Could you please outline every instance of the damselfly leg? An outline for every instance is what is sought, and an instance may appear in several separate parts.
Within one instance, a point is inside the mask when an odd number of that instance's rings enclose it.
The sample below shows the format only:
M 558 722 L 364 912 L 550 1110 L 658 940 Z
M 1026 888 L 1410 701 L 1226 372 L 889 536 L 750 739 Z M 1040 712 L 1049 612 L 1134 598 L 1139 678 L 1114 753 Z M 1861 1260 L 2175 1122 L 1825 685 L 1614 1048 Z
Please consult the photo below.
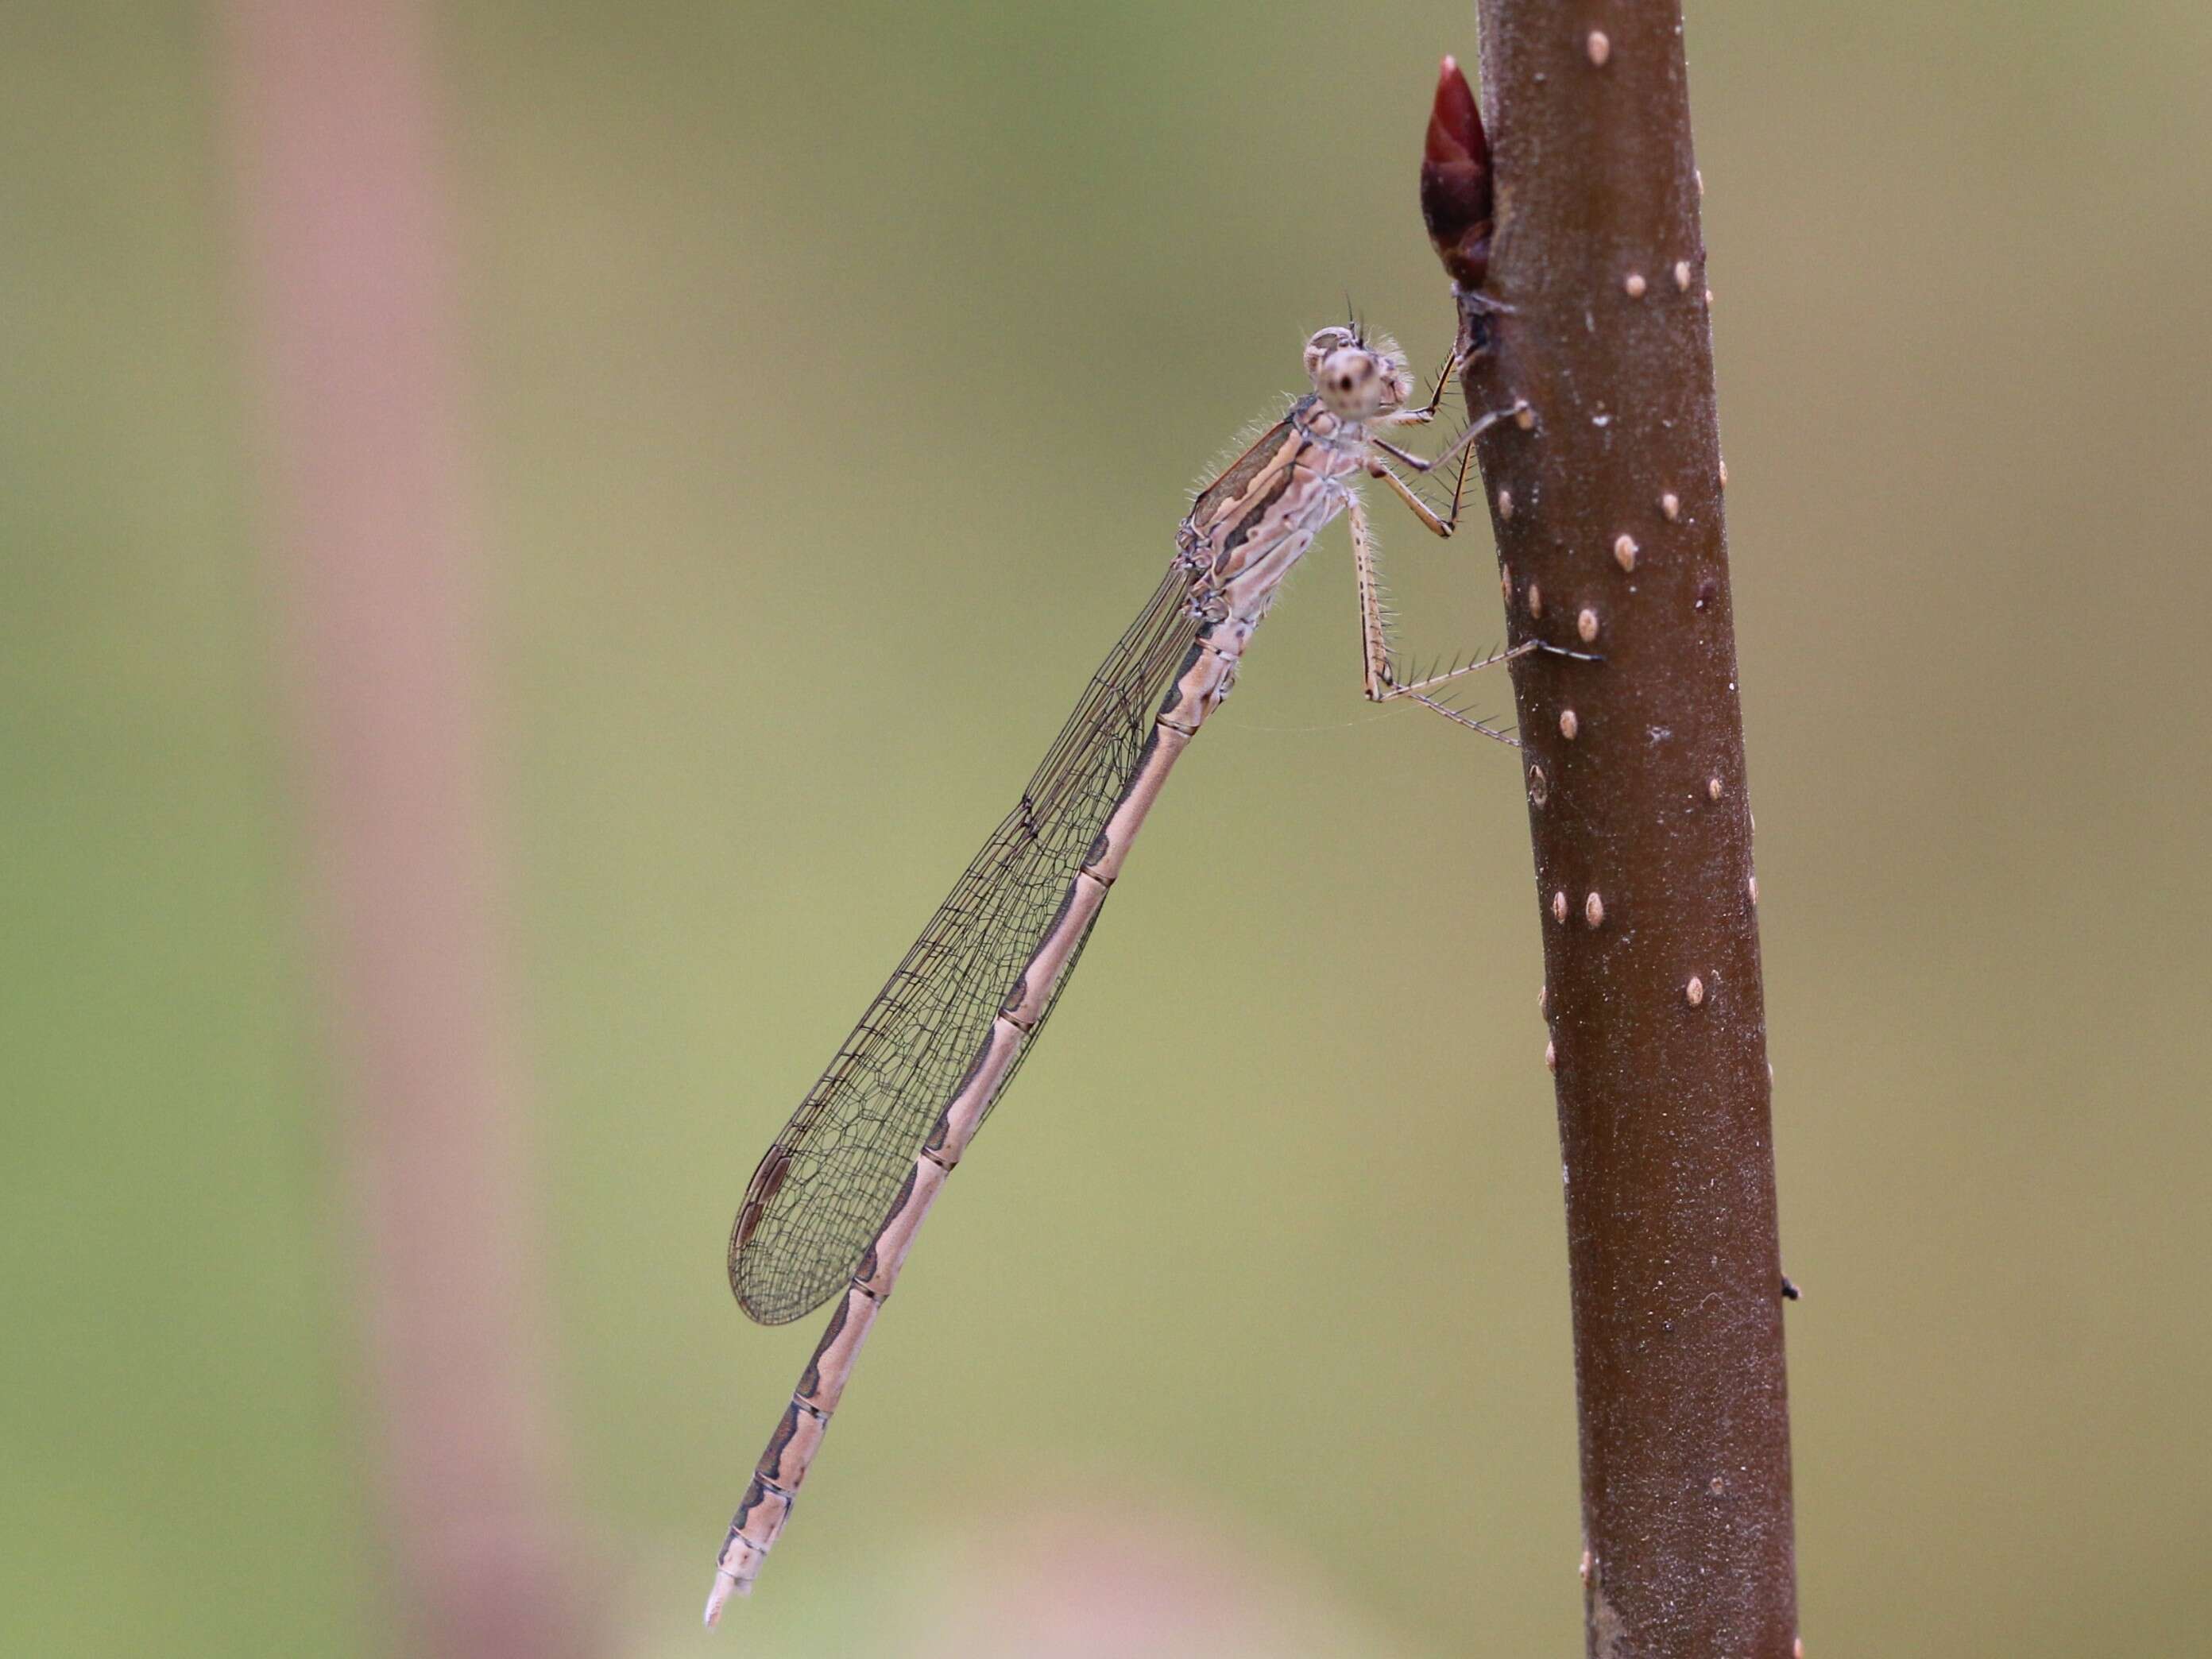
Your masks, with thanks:
M 1527 401 L 1517 399 L 1509 410 L 1490 411 L 1473 422 L 1436 458 L 1424 458 L 1370 434 L 1370 445 L 1424 477 L 1457 462 L 1449 514 L 1439 516 L 1384 459 L 1370 456 L 1365 467 L 1370 474 L 1389 485 L 1427 528 L 1441 538 L 1450 536 L 1455 530 L 1475 440 L 1503 420 L 1534 421 Z
M 1393 410 L 1371 417 L 1367 423 L 1370 428 L 1392 428 L 1407 425 L 1425 425 L 1435 418 L 1454 374 L 1464 361 L 1461 354 L 1455 350 L 1448 358 L 1436 377 L 1431 397 L 1425 404 L 1419 407 Z
M 1346 515 L 1353 545 L 1356 582 L 1361 610 L 1364 693 L 1376 703 L 1407 697 L 1483 736 L 1518 748 L 1510 732 L 1431 696 L 1437 689 L 1461 678 L 1537 651 L 1594 662 L 1597 657 L 1533 640 L 1411 680 L 1401 679 L 1390 632 L 1390 615 L 1382 595 L 1374 537 L 1362 505 L 1355 499 L 1348 505 Z M 1529 409 L 1525 400 L 1517 400 L 1510 409 L 1492 411 L 1474 422 L 1437 458 L 1421 458 L 1370 434 L 1370 445 L 1425 476 L 1458 461 L 1449 514 L 1438 514 L 1386 460 L 1370 455 L 1365 470 L 1393 491 L 1425 528 L 1442 539 L 1455 532 L 1476 437 L 1504 419 L 1522 419 Z M 1386 421 L 1416 423 L 1433 417 L 1455 356 L 1425 409 L 1401 412 Z
M 1355 499 L 1347 507 L 1346 516 L 1353 548 L 1356 580 L 1362 615 L 1363 691 L 1370 700 L 1380 703 L 1407 697 L 1483 736 L 1512 747 L 1520 747 L 1510 732 L 1438 699 L 1431 693 L 1453 680 L 1537 649 L 1534 641 L 1439 672 L 1403 683 L 1398 678 L 1387 610 L 1381 595 L 1372 533 L 1362 505 Z

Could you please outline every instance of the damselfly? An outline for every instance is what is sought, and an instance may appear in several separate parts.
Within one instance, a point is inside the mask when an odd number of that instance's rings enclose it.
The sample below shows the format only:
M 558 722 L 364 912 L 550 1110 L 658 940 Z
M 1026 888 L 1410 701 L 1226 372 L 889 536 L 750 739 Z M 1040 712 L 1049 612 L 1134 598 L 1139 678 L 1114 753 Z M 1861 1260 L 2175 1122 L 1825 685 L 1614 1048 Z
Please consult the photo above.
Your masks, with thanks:
M 1161 584 L 1091 681 L 1018 802 L 973 860 L 757 1167 L 734 1222 L 728 1254 L 729 1282 L 744 1311 L 764 1324 L 786 1323 L 836 1296 L 839 1304 L 756 1469 L 723 1546 L 705 1614 L 711 1626 L 729 1595 L 746 1593 L 784 1524 L 868 1333 L 892 1287 L 924 1216 L 1052 1011 L 1146 817 L 1182 751 L 1230 690 L 1243 653 L 1290 571 L 1328 522 L 1342 513 L 1350 525 L 1360 611 L 1364 694 L 1379 702 L 1407 697 L 1500 743 L 1513 738 L 1440 696 L 1450 681 L 1534 650 L 1583 654 L 1533 640 L 1435 674 L 1406 678 L 1395 664 L 1358 479 L 1379 480 L 1439 537 L 1455 529 L 1474 439 L 1501 419 L 1534 424 L 1526 403 L 1476 419 L 1432 460 L 1414 456 L 1382 434 L 1434 419 L 1455 361 L 1423 406 L 1407 407 L 1413 384 L 1395 343 L 1343 325 L 1314 333 L 1304 354 L 1312 388 L 1195 499 Z M 1407 479 L 1457 465 L 1448 512 L 1431 507 Z

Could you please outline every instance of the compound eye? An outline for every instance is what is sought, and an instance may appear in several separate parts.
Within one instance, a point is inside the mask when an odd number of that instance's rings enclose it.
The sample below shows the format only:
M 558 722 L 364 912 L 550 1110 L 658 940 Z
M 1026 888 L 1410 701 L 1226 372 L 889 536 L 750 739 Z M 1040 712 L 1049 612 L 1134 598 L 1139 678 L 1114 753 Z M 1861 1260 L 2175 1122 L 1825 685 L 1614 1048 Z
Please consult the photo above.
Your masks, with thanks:
M 1349 331 L 1340 327 L 1330 327 L 1316 331 L 1308 342 L 1304 355 L 1306 369 L 1310 375 L 1316 373 L 1328 356 L 1351 342 Z

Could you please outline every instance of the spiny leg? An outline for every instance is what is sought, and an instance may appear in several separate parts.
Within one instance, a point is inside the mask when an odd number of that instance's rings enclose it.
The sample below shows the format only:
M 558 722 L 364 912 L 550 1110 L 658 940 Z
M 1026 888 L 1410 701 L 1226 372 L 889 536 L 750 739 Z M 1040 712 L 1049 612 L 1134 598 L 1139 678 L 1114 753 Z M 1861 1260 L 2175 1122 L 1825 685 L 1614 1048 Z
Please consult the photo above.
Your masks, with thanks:
M 1533 424 L 1533 412 L 1525 399 L 1517 399 L 1509 409 L 1491 410 L 1469 423 L 1446 448 L 1435 457 L 1425 459 L 1379 438 L 1370 440 L 1376 447 L 1423 475 L 1458 459 L 1461 453 L 1494 424 L 1510 418 L 1518 421 L 1527 416 L 1528 423 Z
M 1433 419 L 1439 409 L 1445 392 L 1456 371 L 1487 349 L 1481 343 L 1465 349 L 1455 346 L 1437 374 L 1428 403 L 1418 408 L 1397 410 L 1370 419 L 1368 425 L 1375 427 L 1395 427 L 1401 425 L 1425 425 Z M 1489 313 L 1510 313 L 1515 308 L 1500 301 L 1488 301 L 1480 296 L 1467 296 L 1477 302 L 1480 310 Z M 1517 413 L 1521 406 L 1517 404 L 1512 412 Z
M 1473 453 L 1471 449 L 1462 453 L 1459 471 L 1455 482 L 1449 515 L 1441 517 L 1385 462 L 1370 459 L 1369 473 L 1386 484 L 1427 529 L 1442 539 L 1455 534 Z
M 1379 702 L 1406 696 L 1480 734 L 1518 748 L 1517 741 L 1504 732 L 1426 695 L 1433 690 L 1465 675 L 1538 651 L 1583 661 L 1600 662 L 1600 657 L 1534 640 L 1409 682 L 1398 682 L 1392 654 L 1388 611 L 1382 600 L 1373 538 L 1361 503 L 1355 496 L 1346 512 L 1354 546 L 1356 578 L 1361 609 L 1364 695 Z M 1518 399 L 1509 410 L 1492 411 L 1473 422 L 1437 457 L 1426 460 L 1376 437 L 1371 444 L 1425 475 L 1458 459 L 1449 514 L 1439 516 L 1386 461 L 1370 457 L 1367 471 L 1390 488 L 1424 526 L 1442 539 L 1455 533 L 1473 459 L 1473 441 L 1500 419 L 1522 416 L 1529 406 Z M 1438 398 L 1431 398 L 1429 413 L 1432 413 Z
M 1462 360 L 1455 349 L 1439 371 L 1431 397 L 1425 404 L 1413 409 L 1403 409 L 1371 418 L 1368 423 L 1371 426 L 1395 427 L 1404 425 L 1426 425 L 1437 413 L 1452 374 Z
M 1464 460 L 1455 489 L 1450 516 L 1440 517 L 1385 463 L 1370 462 L 1370 473 L 1389 485 L 1420 522 L 1442 539 L 1454 534 L 1462 501 L 1467 467 Z M 1529 640 L 1513 648 L 1457 668 L 1435 679 L 1419 683 L 1423 687 L 1478 668 L 1535 651 L 1577 660 L 1595 663 L 1604 660 L 1600 655 L 1561 647 L 1541 640 Z M 1368 534 L 1363 515 L 1356 526 L 1355 548 Z M 1371 542 L 1366 556 L 1372 564 Z
M 1388 484 L 1429 531 L 1441 538 L 1450 536 L 1455 530 L 1468 477 L 1473 465 L 1473 441 L 1500 420 L 1520 416 L 1529 408 L 1524 400 L 1517 400 L 1509 410 L 1491 411 L 1469 424 L 1446 449 L 1432 459 L 1424 459 L 1376 436 L 1369 438 L 1370 446 L 1425 476 L 1456 459 L 1457 463 L 1449 515 L 1439 516 L 1386 461 L 1370 454 L 1365 470 Z
M 1350 497 L 1346 514 L 1353 548 L 1356 586 L 1360 611 L 1364 695 L 1372 702 L 1388 701 L 1393 679 L 1388 622 L 1380 594 L 1376 563 L 1364 506 L 1357 495 Z
M 1354 548 L 1357 582 L 1362 610 L 1366 696 L 1376 701 L 1417 695 L 1471 672 L 1547 647 L 1542 641 L 1531 641 L 1410 682 L 1397 681 L 1389 638 L 1389 618 L 1381 597 L 1378 564 L 1371 532 L 1362 504 L 1354 499 L 1348 510 Z M 1441 520 L 1407 489 L 1402 480 L 1386 469 L 1383 475 L 1425 525 L 1442 538 L 1452 534 L 1451 523 Z
M 1381 599 L 1373 539 L 1363 506 L 1355 496 L 1347 506 L 1347 519 L 1354 550 L 1355 574 L 1361 613 L 1364 695 L 1376 703 L 1407 697 L 1472 731 L 1511 747 L 1520 746 L 1510 734 L 1428 695 L 1432 690 L 1461 677 L 1540 648 L 1535 641 L 1403 684 L 1398 681 L 1391 652 L 1388 617 Z

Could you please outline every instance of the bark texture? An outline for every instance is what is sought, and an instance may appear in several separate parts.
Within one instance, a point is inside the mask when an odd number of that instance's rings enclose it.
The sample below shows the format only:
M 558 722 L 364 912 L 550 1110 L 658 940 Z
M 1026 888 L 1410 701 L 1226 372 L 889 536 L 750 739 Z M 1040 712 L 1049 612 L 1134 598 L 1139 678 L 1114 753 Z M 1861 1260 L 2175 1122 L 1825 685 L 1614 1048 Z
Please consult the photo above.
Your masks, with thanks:
M 1736 678 L 1705 274 L 1679 6 L 1480 0 L 1489 148 L 1465 131 L 1474 108 L 1448 59 L 1424 166 L 1423 208 L 1460 298 L 1463 343 L 1487 342 L 1465 374 L 1471 411 L 1531 404 L 1533 428 L 1501 422 L 1479 448 L 1511 635 L 1601 653 L 1597 665 L 1537 653 L 1512 665 L 1546 961 L 1544 1000 L 1564 1157 L 1580 1435 L 1588 1650 L 1592 1656 L 1791 1656 L 1796 1632 L 1783 1304 L 1750 816 Z

